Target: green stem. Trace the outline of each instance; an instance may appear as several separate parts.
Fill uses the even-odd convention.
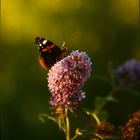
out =
[[[96,133],[95,132],[95,136],[99,138],[100,140],[104,140],[104,138],[100,135]]]
[[[100,121],[98,117],[95,113],[93,113],[91,114],[97,123],[98,126],[100,126]]]
[[[66,121],[66,140],[70,140],[70,127],[68,115],[68,109],[65,109]]]
[[[97,114],[103,109],[106,104],[107,104],[108,100],[109,97],[113,97],[114,93],[121,87],[117,86],[119,87],[114,87],[109,93],[104,101],[104,103],[103,101],[101,105],[100,103],[100,105],[96,111],[95,110],[95,114]]]
[[[64,119],[58,118],[58,122],[57,123],[59,127],[60,130],[63,130],[64,134],[65,132],[66,134],[65,125]]]
[[[77,137],[77,135],[74,136],[74,138],[73,136],[71,140],[75,140]]]

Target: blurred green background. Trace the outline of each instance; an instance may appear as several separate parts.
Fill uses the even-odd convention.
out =
[[[63,133],[59,132],[58,128],[52,121],[47,120],[46,124],[42,124],[38,119],[38,115],[43,112],[49,112],[49,106],[48,101],[50,94],[48,90],[46,77],[47,72],[42,69],[38,61],[38,50],[34,43],[34,39],[37,35],[51,40],[60,46],[64,40],[68,46],[68,50],[79,50],[86,51],[92,59],[93,65],[92,75],[86,84],[84,89],[87,97],[84,102],[84,107],[93,108],[93,103],[95,96],[100,95],[106,96],[109,89],[109,85],[103,82],[94,80],[94,75],[107,75],[107,66],[109,62],[113,62],[114,66],[117,67],[125,61],[131,58],[140,59],[139,34],[139,0],[50,0],[3,0],[1,3],[1,29],[0,66],[1,64],[0,73],[0,122],[1,140],[45,140],[49,139],[54,140],[59,139],[63,140]],[[110,112],[110,121],[118,125],[124,123],[130,113],[137,110],[140,106],[139,99],[136,97],[127,93],[118,93],[117,95],[120,101],[120,104],[114,104],[107,107]],[[72,127],[76,127],[75,125],[81,126],[86,124],[85,116],[82,114],[73,121]]]

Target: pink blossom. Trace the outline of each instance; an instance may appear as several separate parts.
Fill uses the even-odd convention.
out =
[[[91,71],[91,61],[87,54],[84,52],[80,52],[77,50],[78,51],[74,51],[69,55],[63,59],[54,64],[49,71],[48,76],[48,86],[51,93],[51,98],[49,102],[53,107],[69,108],[72,109],[77,108],[82,99],[85,98],[85,94],[81,89],[86,81],[90,75]]]

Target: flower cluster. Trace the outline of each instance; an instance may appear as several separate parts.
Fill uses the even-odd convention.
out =
[[[139,140],[140,138],[140,111],[138,111],[134,113],[132,119],[131,117],[122,129],[121,134],[121,139],[124,140]]]
[[[63,109],[67,108],[72,109],[74,109],[78,107],[82,99],[85,98],[85,94],[81,89],[83,86],[85,82],[90,75],[91,69],[91,63],[90,59],[86,53],[85,52],[73,51],[72,53],[63,59],[54,64],[49,71],[48,76],[48,86],[51,93],[51,98],[49,102],[52,106],[53,108],[57,108],[61,107]]]
[[[116,69],[115,72],[117,79],[121,84],[125,84],[125,85],[133,83],[134,84],[140,81],[140,62],[133,59],[131,60],[130,60],[123,65]]]
[[[103,121],[103,123],[102,121],[100,125],[96,127],[96,132],[103,137],[107,137],[105,138],[109,137],[112,137],[115,133],[115,126],[109,122],[107,121]]]

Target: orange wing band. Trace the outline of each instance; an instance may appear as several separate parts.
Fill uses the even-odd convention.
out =
[[[40,65],[46,70],[48,67],[45,63],[43,59],[43,58],[40,57],[39,60]]]

